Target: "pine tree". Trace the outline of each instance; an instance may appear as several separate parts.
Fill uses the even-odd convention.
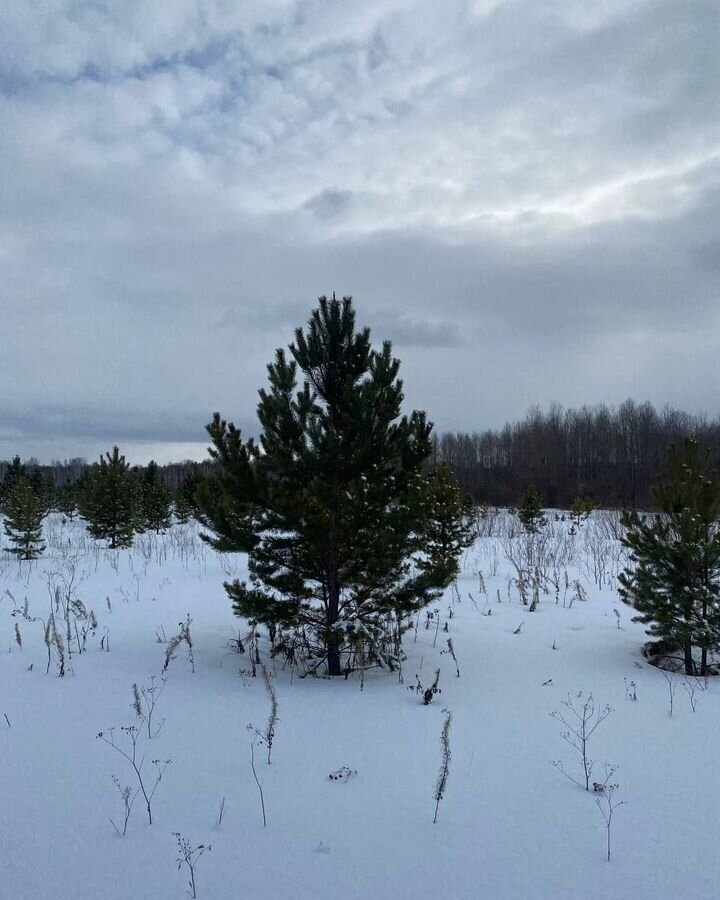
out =
[[[77,482],[70,482],[55,490],[55,509],[72,522],[78,511],[79,498],[84,486]]]
[[[422,570],[427,564],[434,568],[444,562],[446,569],[446,578],[449,584],[456,579],[459,573],[459,558],[463,551],[473,543],[476,535],[476,529],[472,514],[472,502],[470,498],[463,498],[456,480],[448,464],[443,463],[435,467],[430,473],[426,483],[426,519],[423,531],[420,548],[428,552],[427,560],[421,559],[417,566]]]
[[[43,479],[43,504],[46,510],[54,509],[56,507],[57,499],[57,489],[52,472],[48,472]]]
[[[570,516],[575,530],[579,529],[582,525],[588,519],[592,512],[593,508],[593,503],[590,497],[583,498],[578,495],[573,502],[570,509]]]
[[[546,520],[543,510],[543,499],[532,484],[527,489],[521,506],[518,510],[518,516],[525,529],[528,533],[535,534],[546,524]]]
[[[141,484],[142,516],[144,527],[157,532],[163,531],[170,527],[171,515],[171,493],[164,483],[160,479],[159,470],[156,462],[152,459],[143,473]]]
[[[720,475],[710,466],[709,451],[702,459],[697,441],[687,439],[681,452],[674,447],[669,450],[670,477],[658,479],[653,495],[661,513],[644,517],[635,512],[626,512],[622,519],[627,531],[622,543],[630,550],[631,563],[619,577],[621,598],[641,613],[633,619],[649,626],[647,632],[653,639],[646,647],[647,656],[658,659],[669,658],[680,650],[686,675],[697,673],[695,650],[700,650],[700,675],[708,674],[710,665],[709,655],[720,647]]]
[[[141,530],[137,481],[130,473],[124,456],[120,455],[119,448],[115,445],[112,454],[107,453],[100,459],[100,463],[89,472],[79,505],[81,514],[87,521],[87,528],[91,535],[97,539],[109,540],[109,548],[131,547],[135,532]]]
[[[42,523],[46,510],[26,479],[22,478],[14,486],[5,505],[5,515],[4,530],[12,545],[8,550],[22,560],[32,560],[38,558],[46,548],[42,538]]]
[[[0,503],[5,503],[9,498],[16,484],[21,480],[27,480],[27,474],[25,465],[21,461],[20,456],[16,455],[6,469],[0,487]]]
[[[206,480],[198,464],[194,462],[177,491],[175,499],[175,513],[179,521],[186,521],[191,517],[197,517],[199,510],[197,495]]]
[[[441,502],[428,487],[423,465],[431,451],[431,427],[422,411],[401,417],[402,386],[389,341],[378,352],[371,349],[369,328],[357,332],[351,299],[321,298],[305,330],[297,329],[288,355],[280,348],[268,368],[269,388],[261,391],[258,412],[261,429],[259,444],[243,440],[239,430],[216,414],[208,428],[213,444],[211,454],[219,469],[200,494],[202,520],[214,533],[205,537],[217,550],[249,552],[250,583],[236,581],[225,585],[237,614],[266,624],[302,628],[320,662],[325,660],[330,676],[343,673],[342,658],[361,643],[379,665],[393,660],[383,651],[389,628],[399,629],[406,617],[435,599],[454,577],[452,557],[461,551],[427,538],[430,499]]]
[[[192,511],[186,498],[182,491],[179,488],[175,493],[173,500],[173,512],[177,523],[184,524],[188,522],[192,515]]]

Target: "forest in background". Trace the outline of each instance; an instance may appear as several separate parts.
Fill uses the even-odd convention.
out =
[[[651,489],[658,475],[665,470],[668,446],[691,436],[720,459],[720,419],[692,414],[667,406],[658,411],[651,403],[628,400],[616,408],[602,405],[569,410],[553,404],[546,412],[533,406],[523,419],[494,430],[434,434],[431,463],[448,462],[464,492],[477,503],[498,506],[518,506],[528,485],[534,485],[548,508],[568,508],[576,497],[590,497],[596,506],[616,508],[652,508]],[[81,478],[91,463],[83,457],[42,465],[33,460],[26,460],[27,468],[36,472],[36,480],[51,480],[58,489]],[[160,477],[170,490],[177,491],[193,469],[207,475],[214,467],[209,459],[199,464],[185,461],[158,466]],[[0,482],[11,463],[0,461]]]
[[[519,505],[527,485],[535,485],[547,507],[568,508],[576,497],[590,497],[596,506],[616,508],[625,507],[648,509],[652,507],[651,490],[658,476],[666,470],[668,446],[693,436],[718,459],[720,452],[720,417],[711,420],[707,416],[690,414],[667,406],[660,411],[647,401],[640,404],[629,399],[616,408],[603,405],[565,410],[555,404],[545,412],[537,407],[531,408],[524,419],[501,428],[472,433],[447,433],[435,437],[433,461],[449,463],[463,491],[479,503],[500,506]]]

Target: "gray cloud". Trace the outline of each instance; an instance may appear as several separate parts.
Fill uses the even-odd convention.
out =
[[[0,452],[94,454],[103,442],[204,443],[203,425],[215,408],[252,430],[257,394],[274,347],[287,344],[321,293],[354,294],[360,323],[372,326],[374,339],[391,338],[401,358],[408,402],[428,409],[439,427],[472,429],[521,415],[529,403],[618,402],[630,395],[717,413],[716,374],[720,321],[717,222],[720,216],[720,51],[714,1],[611,0],[586,6],[565,0],[551,6],[524,0],[375,0],[354,6],[289,0],[256,0],[231,7],[219,0],[100,4],[91,9],[67,0],[9,6],[0,40],[0,275],[4,351],[0,356]]]
[[[303,204],[303,208],[308,209],[317,216],[321,218],[331,218],[341,214],[346,210],[352,201],[353,195],[352,191],[344,191],[330,188],[324,190],[319,193],[314,195]]]

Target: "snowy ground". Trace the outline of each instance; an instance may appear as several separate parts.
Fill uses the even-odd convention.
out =
[[[644,635],[612,590],[619,550],[608,538],[601,549],[583,533],[567,538],[568,522],[551,522],[561,592],[542,594],[535,613],[522,604],[502,537],[484,537],[467,555],[459,589],[461,601],[439,603],[440,627],[407,634],[403,685],[396,675],[374,671],[360,680],[301,679],[269,661],[280,710],[271,765],[255,750],[269,821],[263,828],[258,791],[251,772],[248,722],[263,728],[270,708],[263,680],[249,676],[249,655],[238,656],[227,644],[244,624],[233,618],[221,581],[243,571],[243,559],[221,558],[200,544],[192,527],[176,528],[161,538],[144,536],[133,551],[105,552],[86,537],[79,523],[64,526],[54,517],[46,556],[30,568],[0,559],[0,896],[4,900],[88,900],[187,897],[187,870],[177,871],[175,832],[213,847],[196,865],[197,897],[218,899],[251,896],[288,900],[482,898],[497,900],[603,898],[713,898],[720,883],[720,768],[716,765],[720,686],[697,687],[695,712],[679,675],[670,718],[668,682],[639,654]],[[166,647],[155,632],[173,633],[190,612],[196,673],[180,647],[155,713],[166,724],[152,742],[142,738],[143,772],[151,776],[151,759],[172,759],[152,801],[153,825],[137,801],[125,837],[116,836],[109,818],[122,825],[122,799],[110,776],[132,785],[130,765],[95,735],[134,721],[131,690],[162,670]],[[590,741],[600,781],[605,763],[617,764],[615,799],[625,801],[612,819],[613,858],[606,862],[605,825],[593,795],[578,788],[550,763],[560,759],[568,772],[579,775],[578,762],[551,713],[580,692],[614,708]],[[74,558],[77,571],[74,593],[97,616],[98,628],[63,679],[53,659],[48,673],[42,623],[21,615],[26,597],[29,617],[48,617],[48,577],[61,586]],[[444,707],[453,711],[451,773],[436,825],[432,823]],[[428,707],[410,689],[417,674],[426,686],[439,666],[441,692]],[[570,582],[579,577],[589,597],[569,604],[575,588],[565,589],[565,571]],[[599,562],[609,570],[610,584],[600,591],[593,576]],[[358,773],[344,782],[327,777],[343,765]],[[462,676],[444,649],[453,640]],[[637,701],[625,690],[634,681]]]

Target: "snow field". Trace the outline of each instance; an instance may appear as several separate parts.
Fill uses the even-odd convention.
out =
[[[175,832],[213,847],[196,866],[197,897],[219,900],[247,896],[301,900],[380,898],[532,900],[715,898],[719,892],[720,779],[715,744],[720,709],[716,684],[696,688],[694,713],[681,676],[675,676],[673,716],[668,716],[668,682],[639,652],[645,637],[609,584],[600,590],[594,581],[587,543],[579,533],[567,568],[569,580],[580,579],[589,598],[568,604],[573,590],[542,594],[535,613],[521,602],[502,536],[481,537],[465,558],[457,602],[449,590],[438,606],[441,622],[435,645],[435,625],[406,633],[403,676],[373,669],[361,680],[304,679],[270,658],[264,631],[260,651],[273,676],[279,709],[271,766],[258,746],[255,763],[263,788],[269,825],[263,829],[258,791],[250,767],[250,723],[262,730],[270,710],[263,679],[251,677],[249,657],[234,653],[228,642],[247,627],[233,616],[221,582],[244,574],[244,558],[221,557],[199,542],[195,526],[177,526],[164,536],[144,535],[131,551],[106,551],[87,538],[81,525],[51,517],[47,555],[29,567],[2,557],[0,568],[0,894],[1,900],[167,900],[187,896],[187,870],[177,871]],[[134,785],[128,763],[95,735],[134,721],[132,687],[161,674],[166,646],[155,635],[170,637],[190,612],[196,674],[179,647],[154,715],[166,723],[154,740],[140,739],[145,774],[152,775],[151,759],[172,759],[153,799],[152,827],[139,797],[123,838],[108,821],[122,822],[122,799],[110,777]],[[580,692],[614,708],[589,742],[598,777],[605,762],[616,764],[617,799],[626,801],[613,817],[613,859],[606,862],[605,826],[594,797],[572,784],[550,762],[561,759],[567,771],[579,775],[578,757],[559,735],[563,727],[549,715]],[[48,577],[60,584],[70,558],[76,561],[75,593],[97,617],[98,628],[63,679],[48,664],[42,624],[21,616],[26,597],[29,615],[46,618],[49,607]],[[453,711],[450,776],[436,825],[432,824],[444,707]],[[439,666],[441,691],[427,707],[412,689],[417,675],[426,687]],[[358,774],[337,782],[327,776],[344,765]],[[461,675],[445,650],[452,637]],[[635,681],[637,702],[627,698],[628,682]],[[607,555],[618,561],[617,549],[608,538]],[[550,525],[558,535],[569,530],[565,522]],[[99,646],[109,636],[109,653]]]

